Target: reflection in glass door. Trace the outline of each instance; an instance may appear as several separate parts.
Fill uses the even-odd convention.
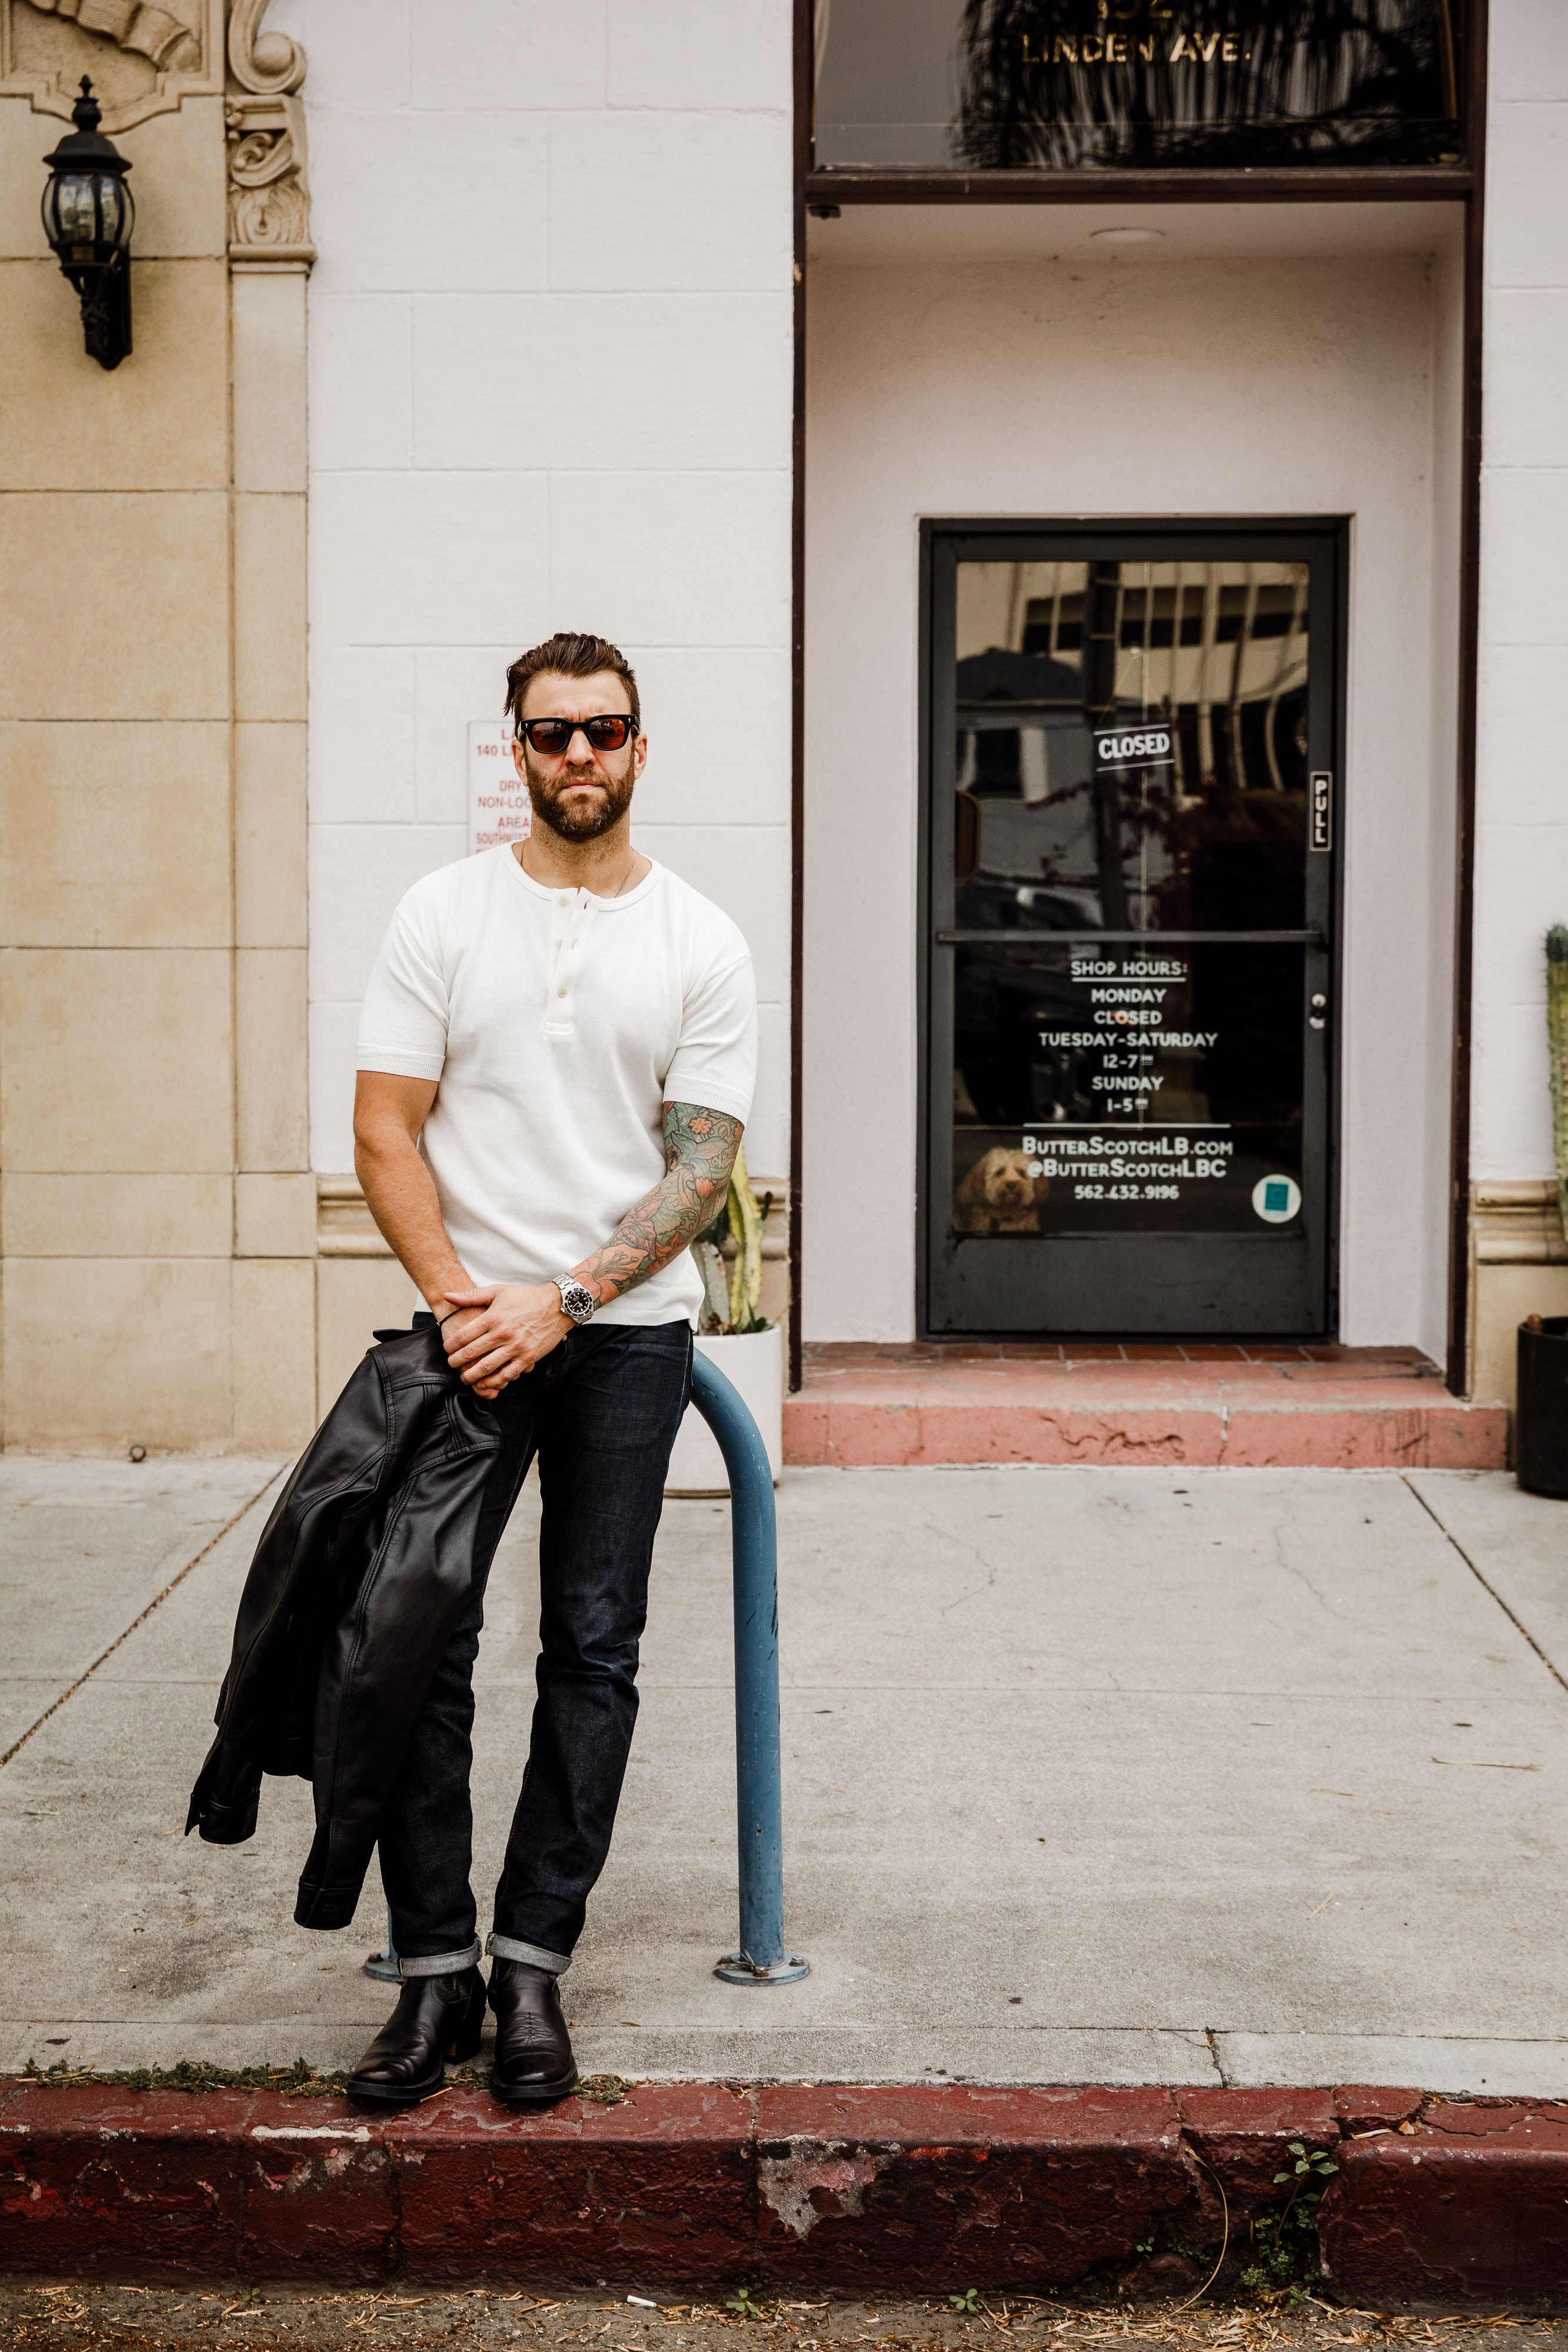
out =
[[[1239,532],[1134,527],[1086,533],[989,527],[927,531],[929,962],[926,998],[925,1328],[932,1331],[1314,1335],[1330,1329],[1330,1135],[1340,532],[1333,526]]]

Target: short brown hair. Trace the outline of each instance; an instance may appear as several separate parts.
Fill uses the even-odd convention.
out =
[[[515,732],[519,731],[528,684],[538,675],[549,673],[580,679],[608,671],[619,677],[624,685],[634,722],[640,731],[640,702],[635,676],[624,655],[612,643],[596,635],[559,631],[545,642],[520,655],[508,667],[505,709],[512,720]]]

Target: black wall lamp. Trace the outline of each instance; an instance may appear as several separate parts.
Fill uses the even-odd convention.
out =
[[[72,117],[75,128],[44,161],[51,168],[41,205],[45,231],[63,272],[78,293],[86,350],[104,369],[113,370],[132,349],[130,249],[135,210],[125,176],[131,164],[98,129],[102,111],[92,96],[90,79],[84,75]]]

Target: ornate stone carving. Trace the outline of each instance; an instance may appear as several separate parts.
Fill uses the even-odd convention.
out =
[[[274,98],[229,98],[225,110],[229,143],[229,251],[231,260],[288,262],[308,261],[315,257],[309,242],[309,208],[303,105],[297,97],[286,94]]]
[[[245,92],[266,97],[297,93],[306,76],[305,52],[288,37],[277,32],[262,32],[260,24],[269,0],[230,0],[227,49],[230,74]]]
[[[84,29],[109,37],[120,48],[144,56],[157,68],[185,73],[200,70],[202,60],[200,37],[187,23],[162,7],[145,4],[145,0],[31,0],[40,11],[77,21]]]
[[[315,258],[309,240],[309,205],[304,106],[298,93],[306,74],[306,58],[298,45],[283,34],[262,32],[261,22],[268,0],[231,0],[226,44],[230,81],[225,110],[229,152],[229,258],[252,264],[297,265]]]
[[[224,86],[224,0],[0,0],[0,93],[27,95],[35,110],[69,120],[81,74],[90,74],[103,113],[103,128],[110,136],[158,113],[177,110],[186,95],[217,95]]]

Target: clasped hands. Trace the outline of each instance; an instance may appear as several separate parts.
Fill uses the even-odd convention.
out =
[[[503,1388],[548,1356],[576,1326],[563,1309],[559,1289],[553,1282],[538,1286],[513,1284],[484,1285],[444,1292],[444,1298],[455,1311],[442,1319],[442,1335],[449,1362],[481,1398],[495,1399]]]

